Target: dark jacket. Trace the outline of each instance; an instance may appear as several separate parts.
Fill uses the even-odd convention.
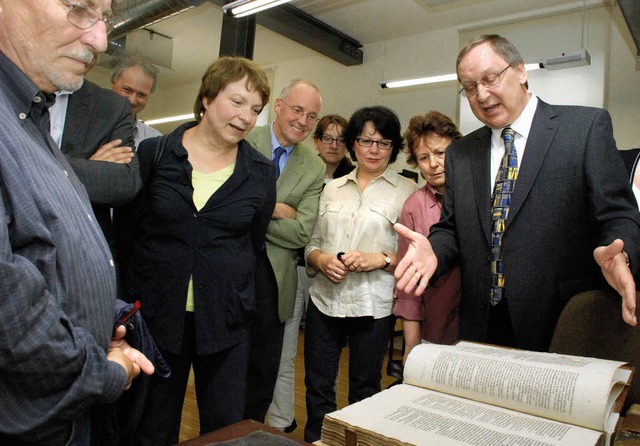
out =
[[[623,163],[617,152],[609,114],[605,110],[585,107],[552,106],[539,100],[531,127],[523,159],[521,163],[502,242],[505,268],[505,288],[512,324],[518,347],[543,351],[547,350],[560,312],[570,297],[582,291],[607,286],[593,257],[593,249],[621,237],[631,258],[640,257],[640,217],[629,186]],[[446,178],[442,219],[431,228],[429,239],[438,258],[438,273],[460,264],[462,277],[462,297],[460,307],[460,339],[482,342],[486,340],[489,315],[490,258],[490,184],[489,164],[491,129],[484,127],[455,142],[448,148],[445,162]],[[637,262],[631,266],[637,281],[639,268]]]
[[[275,166],[245,141],[240,141],[234,172],[209,199],[206,205],[198,211],[193,203],[192,170],[182,143],[183,132],[196,124],[192,122],[182,125],[168,136],[162,159],[151,172],[141,195],[143,203],[139,238],[134,245],[133,255],[128,266],[128,283],[129,297],[141,299],[144,318],[158,346],[175,353],[179,353],[182,339],[188,282],[193,279],[198,355],[210,354],[246,340],[247,330],[245,322],[249,312],[254,308],[256,257],[262,246],[275,203]],[[138,150],[143,175],[152,161],[159,138],[152,138],[142,142]]]

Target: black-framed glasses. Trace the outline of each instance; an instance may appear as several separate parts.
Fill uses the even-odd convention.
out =
[[[106,32],[109,33],[114,28],[115,22],[112,17],[105,17],[98,13],[97,11],[86,5],[69,0],[60,0],[70,8],[67,18],[69,22],[78,28],[83,29],[88,29],[95,25],[99,21],[105,22]]]
[[[342,137],[334,138],[329,135],[323,135],[320,139],[323,144],[330,145],[335,141],[336,142],[338,146],[342,146],[346,145],[344,137]]]
[[[281,98],[279,99],[290,108],[294,117],[298,118],[305,117],[307,121],[315,123],[319,120],[318,114],[314,113],[305,113],[305,109],[299,106],[294,106],[290,105]]]
[[[477,82],[468,82],[462,83],[462,87],[458,93],[464,97],[471,97],[477,94],[479,84],[486,88],[490,88],[496,86],[501,82],[503,75],[508,68],[512,67],[509,65],[500,71],[495,73],[489,74],[485,76]]]
[[[389,150],[393,147],[393,142],[388,140],[373,140],[369,138],[365,137],[357,137],[356,140],[360,146],[367,148],[371,147],[375,143],[380,150]]]

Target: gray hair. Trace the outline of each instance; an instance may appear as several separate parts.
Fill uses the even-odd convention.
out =
[[[319,88],[312,82],[308,80],[300,79],[293,79],[286,84],[282,89],[279,98],[284,99],[288,95],[292,88],[300,84],[306,85],[316,90],[320,94]]]
[[[505,38],[496,34],[490,34],[477,37],[468,42],[466,46],[459,52],[456,63],[456,69],[464,56],[474,48],[487,42],[495,52],[499,56],[512,67],[517,65],[524,64],[524,60],[517,48],[508,40]]]
[[[125,70],[131,67],[140,66],[145,74],[153,80],[151,91],[152,94],[156,88],[156,81],[159,69],[143,56],[135,54],[135,55],[127,56],[117,61],[113,68],[111,79],[111,83],[114,83],[118,80]]]
[[[486,35],[482,35],[471,40],[465,46],[458,54],[456,62],[456,72],[463,57],[476,47],[485,43],[488,43],[495,53],[508,63],[510,67],[515,67],[519,65],[524,65],[524,60],[519,51],[508,39],[496,34],[488,34]],[[528,89],[528,80],[524,84],[526,89]]]

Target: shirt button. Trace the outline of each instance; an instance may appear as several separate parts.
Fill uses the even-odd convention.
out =
[[[65,170],[63,170],[64,174],[68,177],[69,175],[67,171]]]
[[[23,112],[20,112],[18,115],[19,119],[24,120],[27,118],[27,114]]]
[[[193,215],[194,218],[198,218],[198,216],[197,212],[194,212]]]
[[[115,263],[114,263],[113,259],[109,259],[109,263],[111,267],[115,267]]]
[[[39,96],[35,96],[33,99],[33,103],[34,102],[39,104],[42,100]]]

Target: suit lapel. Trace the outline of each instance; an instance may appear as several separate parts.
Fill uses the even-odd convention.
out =
[[[475,145],[470,153],[470,164],[472,173],[473,189],[475,194],[475,198],[478,219],[488,242],[490,241],[491,221],[490,212],[491,202],[491,191],[488,186],[493,182],[489,180],[490,170],[491,131],[487,126],[478,130]]]
[[[84,141],[84,136],[90,122],[94,105],[91,99],[92,94],[86,84],[77,91],[70,95],[68,105],[61,146],[62,151],[66,153],[69,148],[67,146],[67,141],[76,141],[80,140]]]
[[[304,154],[302,153],[304,149],[300,144],[296,144],[293,149],[285,166],[285,167],[277,181],[277,186],[278,202],[282,198],[287,197],[295,187],[304,173]]]
[[[554,120],[556,114],[551,106],[539,100],[538,106],[533,120],[523,158],[521,162],[517,180],[511,203],[508,217],[506,223],[506,230],[508,230],[509,224],[516,216],[529,193],[551,146],[553,140],[558,129],[558,125]]]

